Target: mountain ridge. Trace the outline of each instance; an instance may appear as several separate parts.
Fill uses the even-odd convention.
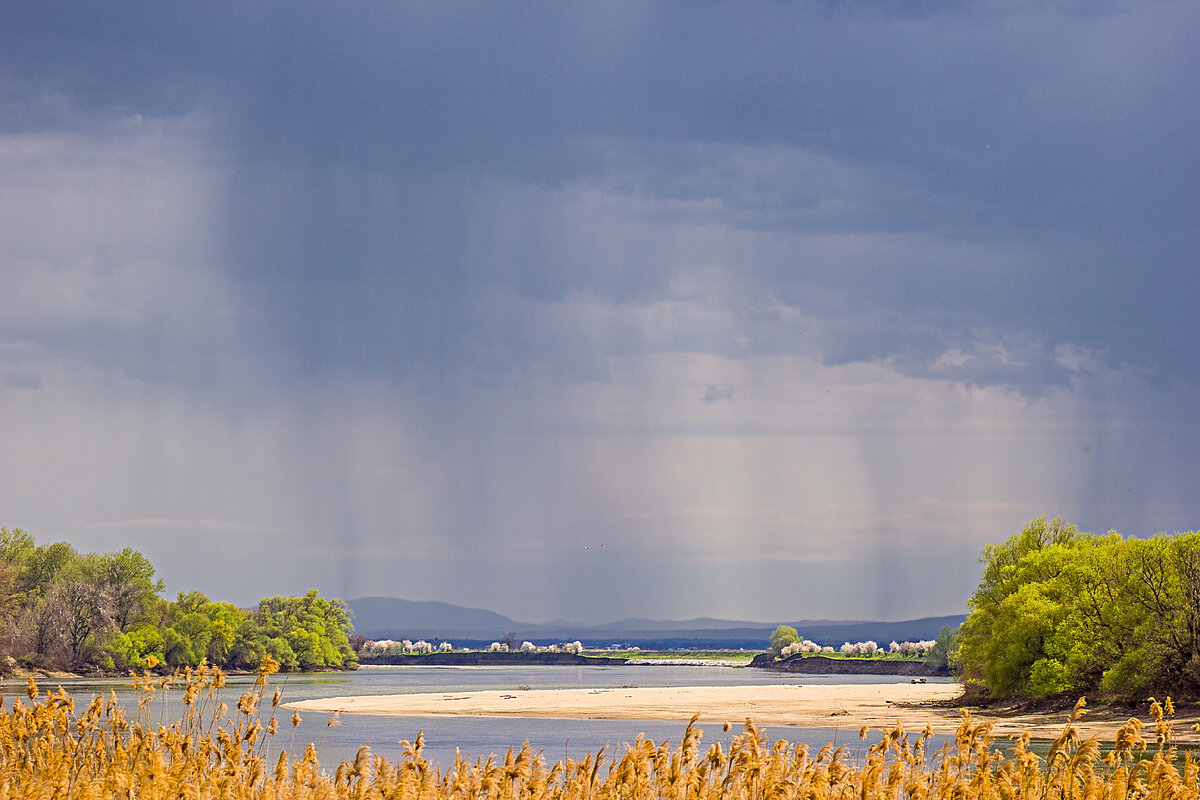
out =
[[[959,625],[965,615],[935,616],[896,621],[844,620],[807,620],[776,622],[762,622],[701,617],[685,620],[658,620],[627,618],[606,623],[584,624],[560,620],[544,623],[521,622],[490,610],[465,607],[440,601],[414,601],[373,596],[347,602],[353,612],[356,631],[371,638],[426,638],[482,640],[498,640],[510,631],[527,640],[560,640],[589,639],[617,643],[655,642],[664,647],[683,646],[693,643],[697,646],[757,646],[764,645],[774,629],[781,624],[795,626],[802,636],[823,643],[874,640],[882,642],[934,638],[942,625]]]

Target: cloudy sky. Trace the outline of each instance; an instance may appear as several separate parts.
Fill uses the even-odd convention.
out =
[[[1193,2],[856,2],[687,3],[5,4],[0,9],[0,523],[94,552],[134,545],[155,561],[171,592],[196,588],[240,603],[312,587],[346,599],[375,594],[484,606],[523,620],[717,616],[754,619],[901,618],[960,612],[978,577],[977,553],[1040,514],[1138,535],[1200,527],[1200,13]]]

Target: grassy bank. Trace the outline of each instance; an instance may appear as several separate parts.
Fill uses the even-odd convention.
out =
[[[869,655],[853,655],[834,651],[830,652],[797,654],[789,658],[822,658],[838,660],[865,661],[889,661],[924,662],[928,657],[921,655],[903,655],[899,653],[881,652]]]

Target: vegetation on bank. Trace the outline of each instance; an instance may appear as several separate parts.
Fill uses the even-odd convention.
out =
[[[492,642],[488,648],[455,648],[453,643],[436,639],[432,642],[423,640],[413,641],[406,639],[397,641],[389,639],[371,640],[360,634],[351,634],[350,643],[356,655],[361,658],[400,656],[416,656],[451,653],[485,653],[560,654],[581,655],[584,651],[584,646],[578,641],[538,646],[532,642],[515,639],[512,645],[507,642]]]
[[[847,641],[837,648],[830,645],[822,645],[804,638],[791,626],[781,625],[772,633],[766,653],[776,660],[794,657],[820,656],[835,659],[867,659],[923,662],[933,669],[944,672],[949,669],[951,656],[954,650],[957,630],[944,625],[935,640],[897,642],[892,640],[885,648],[873,641],[851,643]]]
[[[632,659],[648,661],[710,661],[715,663],[740,662],[748,663],[761,651],[733,650],[643,650],[639,648],[619,649],[587,649],[579,642],[535,646],[530,643],[512,650],[504,648],[459,648],[448,642],[441,642],[436,646],[429,642],[419,641],[364,640],[358,643],[355,635],[351,635],[350,642],[357,656],[364,664],[376,659],[398,656],[417,657],[452,654],[463,655],[499,656],[518,654],[534,657],[541,655],[565,654],[598,659]]]
[[[653,661],[668,660],[710,661],[718,662],[743,661],[747,663],[760,651],[751,651],[732,649],[694,650],[644,650],[636,648],[614,650],[610,649],[586,649],[581,653],[586,656],[633,659]]]
[[[1197,799],[1200,769],[1191,754],[1181,759],[1172,746],[1171,701],[1152,704],[1153,727],[1146,738],[1141,721],[1131,719],[1116,735],[1114,749],[1102,758],[1097,739],[1082,740],[1074,726],[1083,710],[1081,702],[1044,758],[1030,751],[1028,735],[1004,752],[993,748],[988,724],[976,724],[966,713],[952,741],[934,752],[928,728],[914,736],[898,725],[884,730],[877,744],[852,748],[827,744],[812,755],[806,746],[771,740],[747,719],[744,732],[723,747],[719,740],[706,748],[694,718],[675,747],[640,737],[627,749],[559,760],[551,766],[529,743],[504,755],[459,756],[453,764],[433,764],[423,756],[423,734],[408,742],[398,762],[374,755],[365,743],[353,758],[322,769],[315,746],[292,742],[299,716],[282,710],[279,690],[268,696],[267,677],[276,665],[265,658],[254,688],[242,694],[232,712],[221,699],[222,673],[210,666],[184,672],[175,679],[143,679],[136,718],[128,719],[115,699],[99,696],[79,712],[65,691],[45,696],[31,680],[26,697],[0,709],[0,786],[11,797],[116,797],[254,800],[276,798],[294,800],[386,798],[570,800],[655,797],[701,800],[749,800],[758,798],[972,800],[1138,798]],[[154,691],[181,691],[182,718],[163,725],[150,710]]]
[[[281,596],[262,599],[256,609],[242,609],[230,603],[213,601],[200,592],[181,592],[173,602],[162,598],[163,582],[155,578],[155,567],[140,553],[130,548],[107,554],[81,554],[64,541],[40,546],[22,529],[0,528],[0,654],[13,666],[81,671],[187,667],[205,663],[231,669],[253,669],[268,656],[287,670],[350,667],[357,662],[347,639],[351,629],[348,608],[340,601],[323,598],[314,590],[301,597]]]
[[[963,681],[995,698],[1092,694],[1127,700],[1142,700],[1151,695],[1200,696],[1200,533],[1192,532],[1139,539],[1112,532],[1102,536],[1079,532],[1075,526],[1040,516],[1001,544],[987,546],[980,559],[984,564],[981,583],[969,601],[969,614],[959,633],[956,657]]]

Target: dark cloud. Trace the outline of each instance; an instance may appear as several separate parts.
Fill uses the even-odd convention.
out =
[[[510,234],[480,261],[463,245],[505,210],[485,205],[521,199],[495,186],[556,190],[594,183],[643,200],[651,217],[801,237],[804,233],[909,234],[919,241],[820,263],[798,245],[789,253],[761,253],[732,265],[750,293],[766,291],[817,316],[841,316],[808,299],[816,290],[873,318],[855,334],[825,338],[826,360],[896,357],[934,362],[944,351],[971,347],[955,330],[981,328],[1042,342],[1046,354],[1062,342],[1094,348],[1115,363],[1136,363],[1163,377],[1197,378],[1200,360],[1175,333],[1191,325],[1188,298],[1200,289],[1194,268],[1197,161],[1187,135],[1200,124],[1200,97],[1189,75],[1197,20],[1179,3],[1113,7],[1088,15],[1031,4],[1002,9],[946,3],[911,14],[887,3],[821,7],[755,5],[731,17],[718,7],[560,6],[460,10],[432,5],[346,9],[303,3],[287,9],[213,6],[47,16],[31,7],[7,12],[5,81],[25,126],[80,124],[78,114],[177,117],[205,107],[221,119],[220,143],[234,158],[230,199],[235,268],[298,368],[339,363],[401,374],[415,362],[484,362],[500,347],[523,351],[526,343],[479,310],[497,289],[540,301],[586,290],[622,301],[663,292],[671,275],[692,265],[596,261],[553,239],[562,230]],[[884,319],[941,333],[898,342]],[[959,259],[931,252],[921,241],[975,248]]]
[[[563,529],[613,537],[642,509],[628,498],[651,484],[685,537],[722,536],[730,507],[799,497],[786,478],[807,463],[754,445],[681,442],[689,434],[846,436],[818,459],[839,461],[838,484],[805,498],[797,520],[860,494],[862,525],[889,542],[888,559],[917,564],[915,545],[894,542],[925,523],[889,518],[897,505],[928,494],[991,498],[997,490],[956,484],[972,462],[897,494],[887,476],[918,473],[899,457],[909,445],[889,440],[888,471],[863,440],[945,426],[1087,439],[1091,462],[1063,462],[1052,495],[1099,519],[1107,491],[1124,482],[1137,495],[1112,515],[1140,526],[1160,507],[1186,518],[1188,481],[1150,488],[1116,463],[1136,447],[1145,415],[1188,427],[1180,392],[1200,381],[1196,328],[1200,94],[1194,75],[1200,21],[1189,3],[943,3],[712,4],[332,5],[323,3],[60,6],[7,3],[0,10],[0,239],[6,255],[0,310],[0,363],[8,389],[66,390],[133,412],[112,426],[144,444],[123,463],[131,485],[155,485],[105,509],[111,520],[237,520],[312,539],[339,525],[349,550],[403,553],[407,545],[454,566],[430,541],[484,549],[470,569],[487,572],[488,542],[553,545]],[[240,453],[247,473],[282,476],[260,506],[199,468],[146,466],[213,441],[212,464]],[[1006,525],[1044,510],[1004,497],[1002,512],[964,504],[936,524],[948,531],[968,517]],[[1037,487],[1004,470],[1055,449],[1040,438],[1028,451],[997,451],[987,485]],[[1146,452],[1189,475],[1191,429],[1155,439]],[[780,579],[817,532],[797,522],[794,549],[780,544]],[[175,417],[227,435],[186,437]],[[579,438],[613,438],[584,459]],[[687,564],[727,554],[696,545]],[[956,541],[956,558],[979,542],[975,532]],[[636,549],[669,534],[648,526]],[[338,562],[351,586],[356,555]],[[279,521],[271,504],[301,509]],[[157,418],[154,437],[134,423]]]

